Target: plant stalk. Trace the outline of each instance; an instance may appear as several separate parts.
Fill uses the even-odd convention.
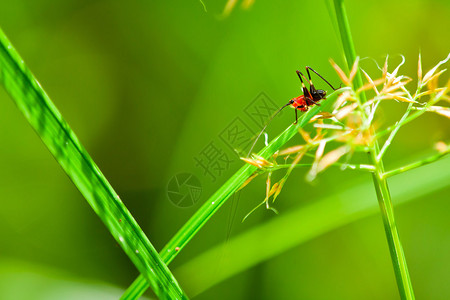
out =
[[[412,285],[408,270],[405,256],[396,225],[393,205],[387,181],[384,175],[384,167],[381,160],[377,162],[378,149],[376,144],[374,148],[369,154],[370,159],[375,165],[376,171],[372,173],[372,175],[382,217],[392,262],[401,299],[415,299]]]
[[[393,207],[388,185],[384,173],[384,168],[382,159],[378,160],[380,151],[376,140],[369,151],[369,161],[375,168],[373,175],[373,180],[380,208],[384,225],[392,262],[401,299],[415,299],[413,290],[403,250],[396,225]],[[350,70],[356,58],[356,53],[353,42],[343,0],[334,0],[335,11],[342,43],[348,67]],[[358,69],[354,82],[355,91],[362,86],[362,78]],[[360,99],[362,103],[366,102],[366,98],[363,91],[360,95]]]

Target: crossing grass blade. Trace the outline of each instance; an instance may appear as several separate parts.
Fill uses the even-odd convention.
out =
[[[160,299],[186,299],[187,297],[146,236],[104,176],[81,144],[71,129],[27,67],[0,28],[0,81],[25,117],[58,162],[106,226],[115,239],[150,285]]]
[[[242,168],[237,171],[222,187],[217,190],[176,234],[160,252],[161,257],[166,264],[170,263],[183,248],[225,202],[230,196],[234,194],[255,171],[256,167],[246,163]],[[314,106],[306,113],[301,116],[296,125],[293,124],[277,137],[258,153],[259,156],[268,159],[294,136],[298,133],[298,129],[304,127],[309,121],[314,116],[320,111],[329,111],[337,95],[341,90],[330,93],[327,99],[321,102],[321,106]],[[142,295],[149,286],[144,276],[140,275],[129,287],[125,292],[121,299],[136,299]]]

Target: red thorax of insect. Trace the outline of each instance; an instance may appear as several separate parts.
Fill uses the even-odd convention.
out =
[[[311,79],[310,70],[313,72],[329,85],[333,90],[337,90],[332,85],[317,72],[313,69],[308,66],[306,68],[308,79],[298,70],[296,72],[301,82],[303,95],[293,98],[286,104],[284,105],[271,116],[264,126],[261,131],[256,138],[247,156],[249,156],[251,153],[258,140],[269,124],[272,119],[286,107],[289,106],[293,107],[295,110],[295,120],[294,124],[296,124],[298,120],[298,110],[304,112],[308,111],[309,107],[315,105],[320,105],[318,102],[326,98],[326,91],[321,89],[316,89],[313,84]],[[309,91],[306,87],[303,79],[309,83]]]

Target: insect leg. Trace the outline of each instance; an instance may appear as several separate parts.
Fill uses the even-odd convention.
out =
[[[308,75],[310,87],[310,91],[311,95],[315,95],[316,94],[316,90],[313,83],[312,82],[311,76],[310,75],[309,68],[307,65],[306,70]],[[313,100],[314,104],[316,103]]]
[[[306,68],[311,85],[312,86],[311,78],[309,70],[313,71],[316,75],[317,75],[324,81],[334,90],[336,90],[336,88],[335,88],[325,79],[316,71],[310,67],[308,65]]]
[[[312,96],[310,92],[306,87],[303,81],[302,76],[306,81],[306,77],[298,70],[297,69],[297,74],[300,79],[302,86],[303,94],[306,99],[306,97],[308,98],[312,98]]]

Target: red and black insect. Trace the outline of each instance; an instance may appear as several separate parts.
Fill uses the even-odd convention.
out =
[[[337,90],[332,85],[317,72],[313,69],[307,65],[306,70],[308,75],[309,81],[298,69],[296,72],[301,82],[303,95],[293,98],[272,115],[256,138],[249,152],[249,156],[259,138],[262,134],[272,119],[286,107],[291,105],[295,110],[295,120],[294,124],[296,124],[298,120],[298,110],[304,112],[308,111],[309,107],[315,105],[319,105],[320,107],[319,101],[326,98],[326,91],[321,89],[316,89],[313,84],[311,79],[310,70],[313,72],[329,85],[333,90]],[[309,82],[309,91],[305,85],[303,79]]]
[[[302,77],[306,80],[306,77],[298,70],[296,71],[299,78],[301,82],[302,86],[303,95],[301,95],[290,100],[289,103],[282,107],[279,111],[280,111],[285,107],[291,105],[295,110],[296,119],[294,123],[295,125],[298,119],[297,110],[300,110],[304,112],[308,111],[309,107],[313,105],[319,105],[320,107],[319,101],[326,98],[326,91],[321,89],[316,89],[313,84],[311,79],[310,70],[312,71],[324,81],[334,90],[336,90],[328,81],[323,78],[320,74],[310,67],[307,66],[306,69],[308,75],[310,88],[309,90],[306,88]]]

